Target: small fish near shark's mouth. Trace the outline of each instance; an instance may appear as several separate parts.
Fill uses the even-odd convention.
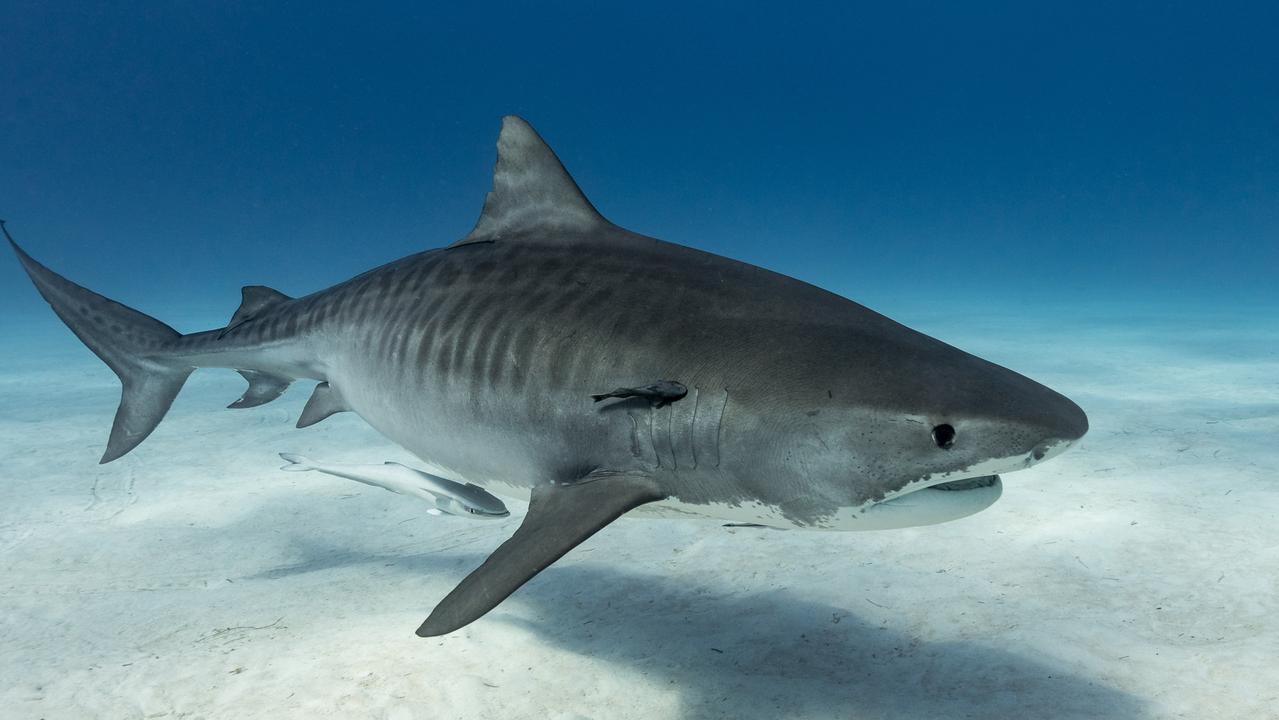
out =
[[[909,489],[896,496],[864,508],[847,522],[836,522],[837,529],[856,530],[871,530],[892,529],[937,524],[965,517],[985,509],[997,501],[1002,494],[1002,483],[999,475],[982,475],[925,485]]]
[[[941,483],[924,488],[924,490],[957,491],[964,491],[982,488],[988,488],[1002,481],[999,475],[989,475]]]

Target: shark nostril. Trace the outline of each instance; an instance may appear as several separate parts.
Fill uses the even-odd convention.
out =
[[[932,436],[935,443],[939,448],[945,449],[949,449],[954,445],[956,437],[956,432],[953,426],[949,424],[941,424],[934,427],[932,431]]]
[[[1047,452],[1047,448],[1043,445],[1038,445],[1032,452],[1032,456],[1034,461],[1038,462],[1044,458]]]

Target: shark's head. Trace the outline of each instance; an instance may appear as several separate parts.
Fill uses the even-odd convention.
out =
[[[1083,437],[1089,426],[1083,410],[1068,398],[1024,376],[943,345],[934,351],[909,358],[899,370],[922,373],[926,379],[918,383],[903,383],[895,404],[854,411],[866,424],[876,423],[873,433],[851,432],[844,434],[850,454],[867,460],[859,466],[861,476],[852,478],[853,505],[839,514],[843,525],[872,529],[931,524],[960,518],[986,508],[997,500],[1002,492],[1001,475],[1026,468],[1056,456]]]
[[[730,402],[730,421],[752,429],[735,451],[745,460],[738,472],[761,478],[758,490],[771,496],[795,525],[839,529],[881,529],[938,523],[966,516],[990,506],[1002,493],[1000,475],[1029,467],[1059,454],[1086,434],[1089,422],[1080,407],[1064,396],[1020,374],[981,359],[858,307],[859,321],[844,328],[791,326],[781,351],[750,372],[788,378],[785,383],[746,383],[762,391],[741,393]]]

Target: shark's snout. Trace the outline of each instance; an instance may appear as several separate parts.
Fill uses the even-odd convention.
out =
[[[986,403],[997,408],[988,415],[1006,434],[1002,446],[998,440],[989,449],[992,455],[1005,457],[1024,456],[1028,465],[1049,459],[1080,440],[1089,430],[1088,417],[1082,408],[1068,397],[1047,386],[1026,377],[1001,369],[1000,383],[992,383],[969,396],[974,408]],[[984,412],[974,412],[974,416],[981,416]]]
[[[1036,433],[1041,438],[1025,457],[1024,462],[1026,467],[1040,463],[1058,455],[1075,444],[1087,433],[1089,426],[1087,415],[1080,406],[1065,396],[1053,392],[1047,406],[1040,415]]]
[[[1065,401],[1068,405],[1070,409],[1066,412],[1065,430],[1069,438],[1072,442],[1079,440],[1086,434],[1089,428],[1089,422],[1086,414],[1083,409],[1071,400],[1067,399]]]
[[[1050,415],[1051,421],[1047,430],[1047,437],[1040,447],[1036,448],[1035,453],[1038,457],[1042,453],[1045,458],[1051,446],[1059,445],[1066,446],[1079,440],[1086,434],[1089,428],[1089,422],[1086,414],[1080,406],[1065,396],[1056,394],[1053,411]]]
[[[1004,457],[1019,464],[1021,468],[1028,468],[1057,456],[1078,442],[1087,433],[1089,426],[1088,418],[1080,406],[1062,394],[1036,383],[1036,392],[1025,398],[1026,414],[1017,419],[1009,419],[1009,428],[1017,428],[1013,436],[1020,435],[1022,444],[1014,443],[1006,448],[1008,452]],[[998,472],[1012,472],[1017,467],[1001,468]]]

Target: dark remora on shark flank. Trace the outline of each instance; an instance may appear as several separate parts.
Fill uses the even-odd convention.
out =
[[[226,327],[187,335],[68,281],[12,246],[41,294],[78,337],[119,375],[124,391],[102,462],[122,457],[152,432],[194,368],[215,367],[239,370],[250,386],[231,407],[254,407],[276,399],[299,377],[319,381],[298,425],[311,425],[337,412],[350,411],[420,458],[432,474],[530,501],[517,532],[440,602],[417,633],[441,635],[473,622],[573,547],[631,509],[671,516],[697,516],[782,527],[859,530],[942,522],[976,512],[999,498],[1000,475],[1052,457],[1085,434],[1088,420],[1076,404],[1045,386],[912,330],[835,294],[762,268],[637,234],[608,222],[591,205],[548,146],[523,119],[507,116],[500,133],[493,185],[474,230],[454,244],[398,260],[311,295],[295,299],[261,286],[245,287],[241,306]]]

